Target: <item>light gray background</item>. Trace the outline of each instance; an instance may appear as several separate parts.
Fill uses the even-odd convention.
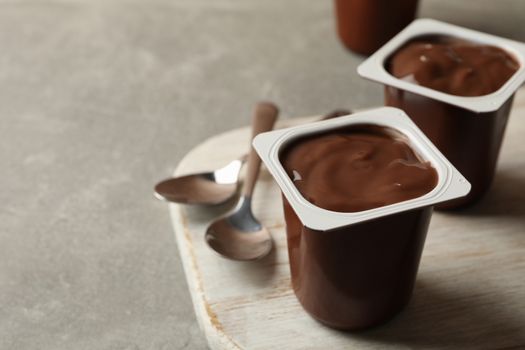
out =
[[[331,1],[277,0],[84,1],[0,1],[0,204],[0,349],[205,349],[206,343],[196,323],[165,204],[152,199],[152,184],[169,175],[184,153],[211,135],[248,124],[253,103],[262,98],[275,101],[281,108],[283,117],[320,114],[337,107],[358,108],[382,103],[380,87],[358,79],[354,70],[362,58],[345,51],[334,36]],[[525,0],[424,0],[419,14],[525,41]]]

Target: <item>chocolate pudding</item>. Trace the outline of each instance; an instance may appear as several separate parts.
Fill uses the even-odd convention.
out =
[[[337,29],[339,37],[343,44],[352,51],[362,54],[368,55],[374,52],[405,27],[415,18],[418,2],[418,0],[335,0],[335,11],[337,23]]]
[[[390,86],[385,86],[385,105],[402,108],[447,158],[467,179],[473,185],[469,196],[435,206],[439,209],[454,209],[472,204],[481,198],[489,188],[495,172],[498,156],[512,103],[513,97],[509,98],[500,108],[492,112],[478,113],[421,95]],[[386,65],[387,70],[394,76],[444,93],[470,97],[487,95],[499,90],[511,77],[519,69],[519,65],[512,55],[498,47],[474,43],[454,38],[433,36],[418,38],[409,42],[392,55]]]
[[[477,44],[458,39],[446,38],[429,38],[425,39],[417,39],[406,44],[393,55],[388,65],[389,72],[396,77],[407,81],[439,91],[458,96],[483,96],[494,92],[501,88],[519,68],[517,61],[508,53],[497,47]]]
[[[295,293],[305,310],[317,320],[333,328],[350,330],[362,329],[385,322],[401,310],[410,299],[432,211],[431,206],[385,216],[372,220],[328,231],[318,231],[305,227],[283,195],[283,200],[292,284]],[[420,159],[401,134],[387,128],[369,125],[357,125],[352,127],[300,138],[291,142],[280,155],[282,165],[302,195],[318,207],[339,212],[355,212],[379,207],[422,196],[434,188],[438,180],[437,172],[429,163]]]
[[[419,197],[431,191],[437,184],[437,172],[429,163],[421,160],[401,137],[396,137],[384,128],[375,126],[360,126],[349,129],[301,139],[296,141],[283,152],[280,157],[284,168],[302,195],[309,201],[317,206],[328,210],[340,212],[356,212],[384,206]]]

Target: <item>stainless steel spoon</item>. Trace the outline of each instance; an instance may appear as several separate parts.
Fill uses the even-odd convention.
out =
[[[154,189],[154,194],[156,198],[164,201],[181,203],[185,204],[214,205],[220,204],[231,198],[236,194],[238,185],[240,171],[247,158],[247,154],[240,158],[217,170],[203,173],[192,174],[163,180],[156,185]],[[329,119],[352,113],[348,110],[342,109],[337,109],[322,117],[321,120]]]
[[[243,164],[247,160],[247,155],[240,158],[217,170],[209,172],[193,174],[167,179],[160,182],[154,187],[154,194],[158,199],[166,201],[188,204],[213,205],[222,203],[226,201],[236,193],[239,179],[239,174]]]
[[[205,235],[205,239],[207,243],[211,248],[224,257],[235,260],[245,261],[258,259],[268,254],[272,247],[272,242],[270,234],[265,227],[261,225],[253,215],[251,208],[252,195],[256,182],[259,173],[261,161],[252,146],[251,148],[248,160],[248,166],[241,196],[234,210],[225,216],[220,218],[215,221],[208,227]],[[277,107],[270,103],[264,102],[257,105],[255,111],[252,126],[252,138],[258,134],[272,129],[278,115],[278,111]]]

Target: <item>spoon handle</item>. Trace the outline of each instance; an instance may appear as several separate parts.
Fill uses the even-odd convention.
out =
[[[255,108],[252,124],[252,139],[260,133],[272,130],[277,118],[279,111],[275,105],[269,102],[259,102]],[[261,161],[253,147],[251,145],[249,155],[246,175],[242,192],[242,196],[251,197],[259,173]]]

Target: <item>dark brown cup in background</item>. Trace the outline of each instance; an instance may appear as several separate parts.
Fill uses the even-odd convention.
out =
[[[404,308],[411,296],[432,212],[432,206],[400,213],[339,229],[328,231],[319,231],[308,228],[300,220],[283,195],[283,202],[292,285],[295,293],[303,308],[313,317],[322,323],[337,329],[354,330],[366,328],[386,322]]]
[[[435,209],[454,209],[464,207],[474,203],[480,199],[489,189],[495,174],[498,158],[513,100],[513,96],[508,99],[500,108],[492,112],[478,113],[390,86],[386,86],[384,90],[385,96],[385,105],[399,108],[405,111],[417,125],[459,171],[468,179],[472,186],[471,192],[465,197],[437,205]]]
[[[498,158],[515,93],[525,80],[525,45],[522,43],[438,21],[429,19],[417,19],[362,63],[358,68],[359,76],[384,84],[385,104],[404,110],[415,123],[447,158],[466,178],[472,184],[472,189],[468,196],[436,205],[436,209],[458,209],[476,203],[489,189],[495,174]],[[433,43],[461,42],[478,44],[496,48],[515,61],[516,69],[508,79],[506,71],[496,76],[507,78],[500,87],[491,92],[475,94],[455,94],[446,90],[441,91],[421,85],[408,75],[404,77],[397,77],[391,72],[394,59],[401,57],[406,60],[407,66],[414,65],[414,57],[396,56],[402,49],[416,41],[430,46],[426,49],[431,49]],[[423,54],[418,58],[429,69],[420,74],[420,78],[432,77],[445,69],[447,60],[441,66],[439,55],[431,61]],[[461,81],[461,72],[453,77],[459,80],[447,80],[450,85],[435,85],[447,87]],[[467,75],[474,71],[468,67],[465,71]],[[455,91],[460,91],[461,85],[455,84]],[[485,69],[494,72],[494,66],[489,66]],[[454,53],[448,52],[449,57],[454,58]],[[475,67],[480,73],[484,67]]]
[[[335,13],[338,35],[343,44],[349,49],[357,53],[369,56],[415,19],[418,4],[418,0],[335,0]]]

